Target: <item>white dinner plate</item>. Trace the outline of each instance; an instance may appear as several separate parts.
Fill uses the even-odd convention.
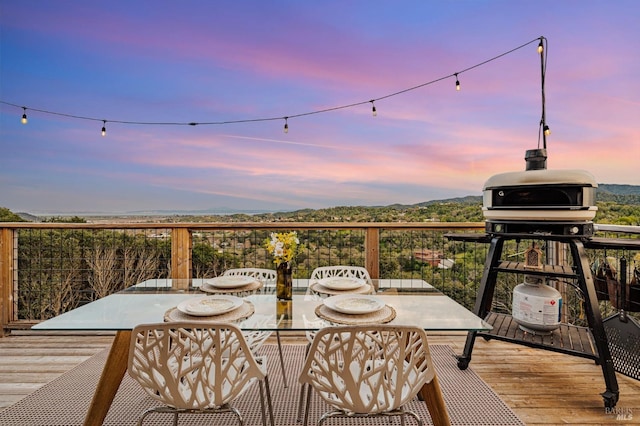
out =
[[[256,279],[252,277],[244,275],[224,275],[209,279],[205,282],[210,285],[217,288],[233,288],[242,287],[250,284],[256,281]]]
[[[318,283],[327,288],[334,290],[352,290],[361,287],[366,284],[365,280],[353,277],[343,277],[335,276],[333,277],[329,277],[318,280]]]
[[[342,294],[325,298],[323,302],[329,308],[341,313],[350,314],[363,314],[375,312],[383,308],[385,304],[380,298],[368,295],[346,294]]]
[[[178,304],[177,309],[186,314],[196,316],[211,316],[218,315],[229,312],[241,306],[244,303],[242,299],[234,296],[220,295],[200,297],[185,300]]]

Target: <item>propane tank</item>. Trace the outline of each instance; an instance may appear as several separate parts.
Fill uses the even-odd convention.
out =
[[[559,327],[562,302],[562,298],[560,292],[545,283],[546,278],[538,278],[525,275],[525,282],[518,285],[513,289],[512,310],[512,316],[522,330],[535,334],[549,334]]]

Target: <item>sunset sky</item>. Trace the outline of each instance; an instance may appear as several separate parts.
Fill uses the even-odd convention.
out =
[[[546,120],[553,133],[547,139],[548,169],[581,169],[591,172],[598,183],[640,184],[640,4],[637,0],[441,1],[378,1],[374,0],[262,1],[0,0],[0,207],[37,214],[108,213],[218,209],[278,211],[339,206],[410,204],[437,199],[481,194],[484,182],[495,173],[525,170],[524,151],[538,147],[541,112],[541,66],[537,46],[540,35],[547,39]],[[376,100],[377,116],[373,117],[371,99]],[[462,90],[454,90],[457,71]],[[25,126],[19,121],[24,111],[29,119]],[[287,117],[288,133],[282,131]]]

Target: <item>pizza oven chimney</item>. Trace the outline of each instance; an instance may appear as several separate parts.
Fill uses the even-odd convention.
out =
[[[546,169],[547,152],[546,149],[532,149],[526,151],[525,157],[526,165],[526,170],[542,170]]]

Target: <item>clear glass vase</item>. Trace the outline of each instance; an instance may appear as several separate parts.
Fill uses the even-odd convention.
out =
[[[288,262],[283,262],[277,266],[276,293],[277,299],[284,300],[292,300],[292,265]]]
[[[293,318],[293,304],[292,300],[277,299],[276,302],[276,310],[277,320],[280,328],[291,328],[291,321]]]

